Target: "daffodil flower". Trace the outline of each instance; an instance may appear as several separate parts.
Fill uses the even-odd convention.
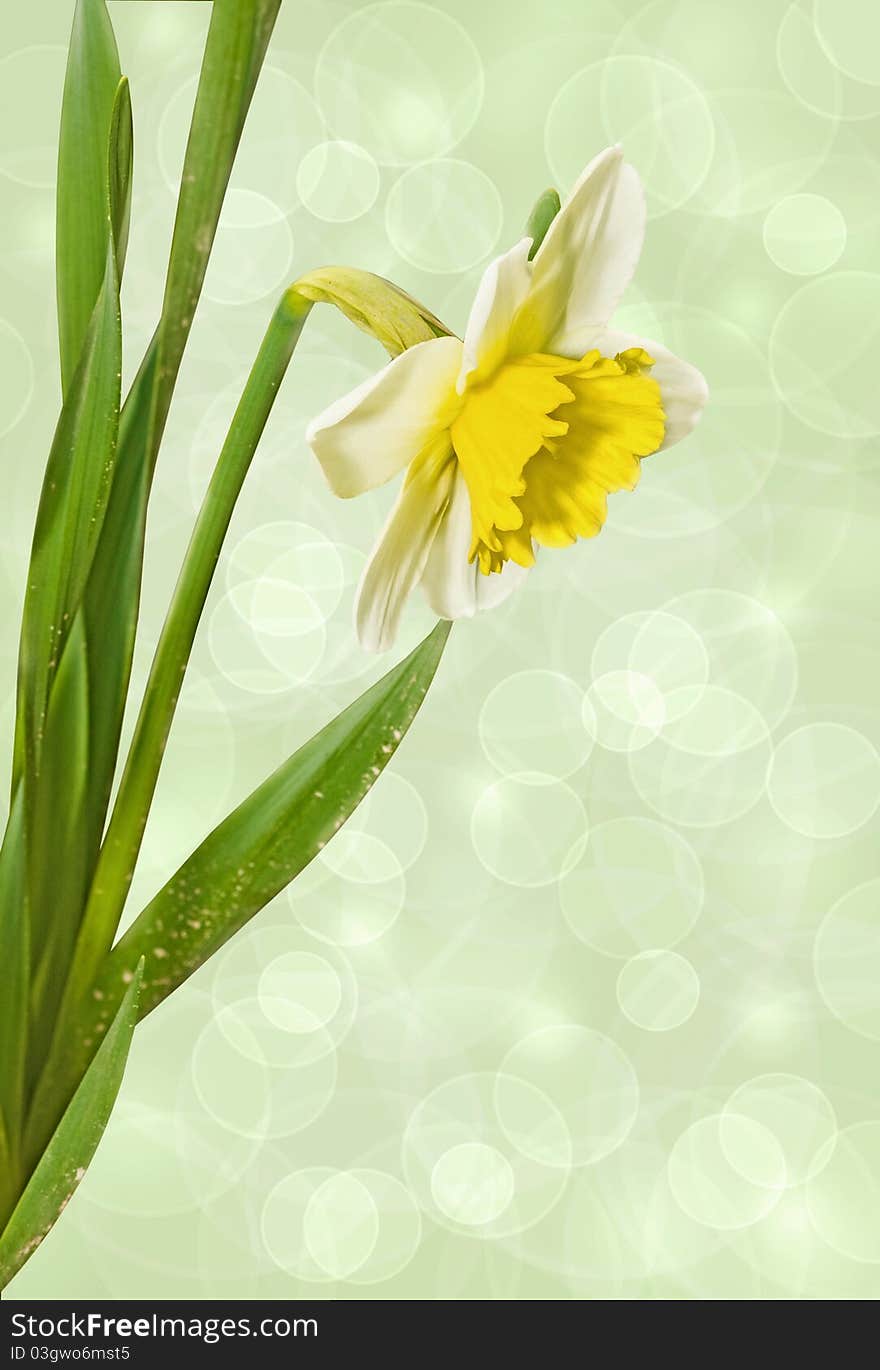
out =
[[[334,492],[345,499],[372,490],[406,470],[403,488],[362,576],[357,598],[356,625],[364,647],[382,651],[393,644],[407,596],[420,583],[436,615],[452,620],[499,603],[523,580],[540,547],[557,549],[598,533],[605,520],[608,493],[636,487],[642,458],[669,446],[693,429],[708,395],[702,374],[657,343],[614,331],[608,323],[635,269],[645,233],[645,200],[640,178],[618,148],[609,148],[588,165],[532,257],[533,241],[527,236],[486,268],[462,340],[447,335],[420,342],[329,408],[309,426],[308,439]]]

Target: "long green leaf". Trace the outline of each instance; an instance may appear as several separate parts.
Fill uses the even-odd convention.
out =
[[[88,887],[88,874],[95,855],[86,848],[86,811],[77,794],[88,779],[88,662],[79,606],[97,544],[111,480],[119,419],[121,355],[121,324],[114,247],[108,242],[106,272],[77,371],[64,405],[50,455],[39,508],[30,563],[21,636],[13,804],[22,803],[27,927],[16,921],[31,950],[30,1027],[26,1074],[28,1090],[42,1065]],[[60,865],[66,875],[59,888],[55,877]]]
[[[142,955],[146,958],[142,1012],[147,1013],[197,969],[242,926],[295,878],[347,820],[391,759],[419,709],[435,674],[451,625],[442,621],[405,660],[395,667],[292,756],[215,829],[143,911],[111,953],[97,985],[105,995]]]
[[[97,549],[112,484],[119,425],[122,349],[118,254],[127,239],[132,163],[131,110],[127,84],[119,75],[116,47],[103,0],[82,0],[78,6],[65,87],[59,167],[59,321],[65,389],[62,410],[47,465],[35,527],[21,633],[13,802],[24,814],[16,837],[23,849],[26,919],[15,920],[29,947],[29,1027],[24,1089],[27,1093],[43,1063],[85,901],[99,837],[88,824],[89,733],[89,662],[81,602]],[[22,854],[7,857],[20,868]]]
[[[106,959],[91,994],[82,999],[41,1080],[29,1123],[29,1149],[38,1148],[54,1122],[53,1112],[71,1092],[90,1055],[97,1032],[113,1013],[132,969],[143,956],[145,965],[141,1012],[146,1014],[182,983],[313,859],[361,802],[392,757],[416,715],[436,671],[451,625],[443,621],[410,655],[300,749],[210,834],[140,915]]]
[[[87,796],[89,783],[89,672],[81,614],[77,616],[67,640],[51,694],[42,749],[40,775],[27,809],[28,890],[31,955],[30,1029],[27,1078],[30,1082],[42,1067],[50,1042],[87,894],[92,854],[89,847]]]
[[[122,412],[113,488],[82,607],[86,631],[87,653],[100,667],[90,672],[90,704],[89,823],[93,846],[100,842],[113,781],[135,641],[148,487],[148,476],[145,458],[149,437],[151,397],[157,361],[155,340],[148,352]]]
[[[120,80],[116,93],[112,112],[109,141],[108,178],[108,195],[118,274],[122,278],[129,239],[134,153],[133,117],[128,79],[124,77]]]
[[[57,289],[62,380],[65,396],[73,382],[104,275],[107,255],[107,156],[112,118],[121,75],[117,46],[104,0],[78,0],[73,25],[63,99],[59,152],[57,199]]]
[[[23,621],[19,674],[19,707],[23,717],[24,761],[32,778],[38,771],[50,688],[85,587],[100,532],[111,484],[119,419],[121,356],[121,323],[115,257],[112,245],[106,247],[105,275],[74,382],[65,401],[48,460],[33,541]]]
[[[12,807],[0,854],[0,963],[3,969],[3,982],[0,994],[0,1225],[4,1220],[9,1206],[16,1196],[19,1177],[19,1145],[24,1099],[29,972],[30,968],[23,839],[23,802],[20,795]]]
[[[281,0],[215,0],[185,160],[161,321],[123,409],[114,479],[100,540],[83,602],[88,657],[101,665],[90,674],[90,765],[89,824],[94,836],[102,832],[112,786],[129,683],[139,609],[147,511],[152,476],[175,383],[201,290],[227,186],[258,76]]]
[[[46,1236],[66,1206],[82,1178],[98,1146],[121,1085],[135,1023],[142,970],[140,964],[135,969],[110,1026],[40,1159],[0,1238],[0,1289],[4,1288]]]
[[[33,778],[37,772],[49,694],[91,570],[111,492],[119,425],[122,346],[119,294],[121,259],[127,242],[132,176],[133,139],[128,82],[119,76],[115,41],[103,0],[79,0],[65,85],[60,159],[58,277],[65,396],[44,479],[29,570],[20,659],[15,780],[27,764]],[[97,127],[104,141],[97,146]]]

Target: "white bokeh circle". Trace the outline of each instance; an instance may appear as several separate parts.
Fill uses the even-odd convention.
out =
[[[628,756],[630,779],[641,798],[660,818],[692,829],[716,828],[742,817],[760,801],[765,792],[766,773],[771,753],[771,740],[763,719],[746,699],[720,687],[707,686],[694,709],[666,729],[663,736],[648,747]]]
[[[727,1101],[723,1112],[751,1119],[769,1130],[775,1137],[784,1154],[787,1183],[791,1186],[799,1185],[817,1175],[828,1162],[836,1144],[838,1128],[835,1112],[825,1093],[812,1082],[797,1075],[779,1072],[766,1074],[746,1081],[735,1089]]]
[[[708,660],[708,679],[713,685],[725,687],[748,700],[771,728],[776,727],[788,713],[797,689],[799,660],[787,626],[773,608],[756,598],[730,588],[708,587],[688,591],[664,604],[662,612],[685,622],[700,639]],[[688,696],[684,682],[677,698],[681,701],[678,713],[689,712],[702,696],[695,679]]]
[[[764,220],[763,239],[768,256],[780,269],[795,275],[813,275],[821,273],[835,264],[845,249],[847,234],[846,222],[838,207],[824,196],[807,192],[783,198],[772,207]]]
[[[257,995],[262,1011],[271,1022],[284,1030],[300,1034],[313,1032],[328,1025],[338,1014],[343,1001],[344,989],[337,970],[323,957],[311,952],[290,951],[276,958],[263,970],[257,985]]]
[[[242,189],[229,189],[214,242],[204,286],[205,296],[218,304],[241,306],[260,299],[291,284],[294,244],[291,227],[283,209],[263,193]]]
[[[290,888],[287,897],[300,924],[321,941],[343,947],[358,947],[374,942],[389,932],[403,909],[406,895],[406,878],[399,858],[387,843],[372,833],[355,826],[344,826]]]
[[[382,165],[404,165],[442,156],[458,144],[471,128],[481,108],[484,90],[483,63],[473,41],[459,21],[434,7],[409,0],[383,0],[346,15],[329,36],[317,58],[314,87],[323,114],[336,137],[359,144]]]
[[[475,804],[471,819],[471,838],[476,855],[488,871],[506,884],[520,887],[535,888],[552,884],[576,864],[588,840],[588,819],[582,803],[571,787],[560,781],[535,786],[530,777],[509,776],[494,782],[485,788]]]
[[[340,1172],[326,1177],[309,1196],[303,1216],[303,1239],[306,1249],[318,1267],[334,1280],[345,1279],[359,1270],[369,1259],[377,1244],[380,1228],[380,1216],[370,1191],[355,1174]]]
[[[329,1167],[313,1167],[290,1173],[277,1182],[264,1200],[260,1222],[262,1242],[272,1261],[288,1274],[309,1283],[322,1284],[343,1280],[353,1285],[378,1285],[393,1278],[410,1263],[418,1249],[422,1232],[421,1214],[409,1191],[395,1176],[372,1168],[354,1167],[343,1172]]]
[[[299,199],[297,176],[303,158],[326,138],[326,127],[310,91],[295,76],[270,62],[264,64],[247,119],[247,130],[230,179],[231,195],[245,194],[251,227],[260,227],[262,214],[269,224],[295,210]],[[197,90],[197,77],[188,77],[169,100],[158,122],[157,152],[160,171],[168,190],[178,194],[191,115]],[[267,191],[273,200],[264,202]],[[258,200],[246,198],[256,193]]]
[[[584,765],[592,749],[592,738],[582,722],[583,689],[567,675],[543,669],[531,669],[518,672],[500,681],[488,694],[481,709],[478,726],[481,744],[488,759],[502,775],[532,776],[538,784],[547,779],[566,780]]]
[[[598,1031],[574,1024],[563,1024],[539,1029],[518,1041],[504,1057],[496,1084],[496,1108],[503,1127],[508,1113],[513,1118],[517,1090],[511,1082],[522,1082],[538,1090],[553,1104],[555,1134],[551,1143],[541,1133],[528,1135],[519,1129],[517,1145],[538,1161],[568,1167],[594,1164],[622,1145],[633,1126],[639,1109],[639,1083],[631,1063],[617,1043]],[[559,1156],[558,1118],[564,1122],[570,1146]]]
[[[851,1260],[873,1264],[880,1264],[880,1121],[868,1120],[849,1126],[839,1133],[833,1155],[819,1173],[809,1180],[806,1192],[809,1212],[815,1230],[832,1249]]]
[[[257,1044],[256,1057],[258,1064],[265,1062],[283,1065],[291,1060],[302,1063],[334,1051],[352,1028],[358,1009],[358,982],[344,953],[321,943],[289,921],[283,924],[255,925],[234,940],[217,956],[212,993],[220,1031],[246,1056],[251,1053],[253,1042]]]
[[[726,1231],[747,1227],[765,1217],[777,1203],[785,1187],[786,1175],[784,1154],[774,1135],[760,1123],[731,1113],[707,1116],[690,1125],[677,1139],[669,1155],[667,1175],[671,1192],[682,1210],[696,1222],[709,1228]]]
[[[630,670],[613,670],[593,679],[584,699],[583,710],[584,730],[592,733],[599,745],[610,751],[632,753],[648,745],[662,732],[667,716],[664,696],[651,676]]]
[[[348,223],[368,213],[375,203],[380,190],[380,172],[374,160],[367,151],[356,144],[342,140],[332,140],[320,144],[308,151],[299,165],[296,182],[299,196],[306,209],[318,219],[331,223]]]
[[[619,973],[616,986],[617,1000],[624,1015],[637,1026],[647,1031],[660,1032],[672,1030],[687,1022],[696,1010],[700,995],[700,980],[690,960],[673,951],[662,949],[645,951],[627,961]]]
[[[449,1080],[435,1088],[413,1111],[403,1136],[403,1162],[407,1185],[421,1207],[441,1226],[482,1239],[513,1235],[534,1225],[556,1205],[563,1193],[569,1172],[567,1166],[539,1161],[522,1149],[523,1130],[509,1137],[498,1114],[498,1075],[481,1071]],[[564,1128],[552,1101],[525,1081],[513,1080],[506,1087],[506,1102],[518,1124],[528,1115],[528,1135],[553,1136],[554,1157],[559,1157]],[[543,1118],[543,1129],[535,1117]]]
[[[874,118],[880,110],[880,87],[851,78],[835,64],[822,42],[813,19],[812,4],[793,0],[782,19],[777,35],[776,54],[780,72],[789,90],[809,109],[830,119],[854,121]]]
[[[442,1153],[433,1166],[430,1179],[431,1194],[438,1209],[454,1222],[465,1227],[478,1227],[500,1220],[513,1201],[516,1187],[513,1169],[503,1152],[485,1142],[460,1142]]]
[[[820,42],[834,64],[849,77],[864,84],[880,86],[880,75],[876,60],[877,47],[880,42],[880,26],[876,4],[869,0],[813,0],[813,16]]]
[[[880,999],[876,990],[880,979],[880,938],[876,935],[880,916],[880,877],[852,887],[837,901],[824,918],[816,934],[813,951],[813,968],[819,992],[831,1013],[848,1028],[876,1041],[880,1041]]]
[[[638,679],[651,682],[652,690],[645,684],[642,692],[653,701],[653,711],[662,716],[662,725],[681,716],[693,708],[709,678],[710,668],[707,650],[700,633],[689,621],[665,610],[626,613],[610,623],[596,640],[591,659],[591,676],[595,681],[632,672]],[[660,730],[647,728],[645,744]]]
[[[880,434],[880,392],[874,382],[870,363],[880,334],[880,274],[863,271],[837,271],[806,282],[785,302],[776,318],[769,339],[770,372],[780,399],[800,421],[831,437],[846,439],[868,438]]]
[[[802,835],[815,839],[841,838],[856,831],[870,821],[880,805],[880,756],[872,743],[859,732],[838,723],[816,722],[799,728],[781,740],[773,753],[767,776],[767,789],[771,804],[781,820]]]
[[[248,999],[224,1006],[200,1034],[192,1056],[192,1074],[196,1093],[204,1109],[225,1129],[241,1137],[261,1139],[286,1137],[309,1126],[325,1109],[335,1092],[337,1072],[336,1053],[328,1034],[326,1048],[315,1051],[311,1033],[304,1038],[278,1027],[265,1016],[258,999]]]
[[[673,829],[652,819],[634,817],[610,820],[593,828],[584,857],[560,882],[560,903],[568,924],[579,939],[604,954],[623,960],[644,951],[673,947],[687,935],[702,912],[706,885],[698,856],[684,837]]]
[[[438,274],[459,273],[468,270],[487,258],[497,244],[503,222],[503,206],[497,189],[486,173],[469,163],[456,159],[439,159],[415,166],[403,172],[389,193],[385,209],[386,230],[391,244],[403,259],[421,270]]]
[[[583,131],[585,120],[603,128],[606,143],[621,142],[646,185],[649,216],[663,215],[685,204],[699,189],[711,165],[715,147],[715,129],[711,110],[703,92],[684,69],[658,56],[624,54],[609,57],[576,73],[559,89],[548,112],[545,127],[545,141],[548,160],[557,179],[568,188],[585,165]]]

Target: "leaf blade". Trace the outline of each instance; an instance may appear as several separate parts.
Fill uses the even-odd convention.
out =
[[[24,1107],[25,1067],[28,1041],[27,1024],[28,991],[30,964],[23,839],[23,801],[20,792],[13,803],[0,853],[0,963],[4,967],[3,992],[0,996],[0,1061],[3,1067],[0,1077],[0,1123],[3,1135],[3,1167],[0,1171],[0,1224],[16,1194],[19,1165],[18,1153]]]
[[[83,998],[72,1014],[41,1079],[28,1124],[28,1147],[35,1150],[50,1128],[56,1103],[68,1096],[89,1058],[89,1044],[112,1013],[133,966],[144,956],[145,970],[141,1005],[142,1015],[152,1010],[307,865],[367,793],[390,760],[416,716],[438,666],[451,626],[442,621],[417,649],[306,744],[215,829],[137,919],[103,963],[90,995]],[[200,917],[208,892],[226,917]],[[240,879],[244,870],[253,876],[249,884]]]
[[[104,993],[133,961],[148,956],[142,1008],[146,1014],[202,964],[308,864],[356,808],[391,759],[419,709],[438,666],[451,625],[444,621],[403,661],[310,740],[215,829],[138,918],[111,953],[99,982]],[[157,967],[156,948],[164,952]]]
[[[121,74],[117,47],[105,0],[78,0],[73,24],[63,98],[58,167],[56,276],[63,392],[67,394],[73,381],[104,275],[106,256],[107,148]]]
[[[108,165],[108,201],[118,273],[122,278],[127,250],[131,216],[131,199],[134,158],[133,114],[128,79],[122,76],[117,88],[111,116]]]
[[[106,273],[75,379],[63,407],[50,453],[38,511],[29,568],[20,646],[15,781],[25,781],[26,828],[36,795],[50,696],[90,571],[106,509],[114,465],[119,421],[121,354],[121,318],[113,245],[107,249]]]
[[[79,1184],[99,1144],[121,1085],[132,1036],[137,1019],[137,1003],[142,971],[138,966],[109,1028],[79,1086],[34,1170],[26,1187],[0,1237],[0,1290],[5,1287],[49,1232]]]

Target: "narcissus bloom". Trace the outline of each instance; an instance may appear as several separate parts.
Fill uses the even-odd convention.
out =
[[[363,646],[380,651],[392,645],[407,596],[419,583],[438,616],[454,620],[500,602],[521,582],[540,548],[558,548],[597,533],[605,522],[607,494],[637,485],[641,459],[677,441],[694,428],[708,393],[701,373],[657,343],[614,331],[608,323],[637,265],[645,229],[645,200],[640,178],[613,147],[589,164],[531,260],[532,239],[528,236],[486,268],[462,340],[447,336],[419,342],[321,415],[309,428],[308,439],[335,494],[345,498],[365,493],[406,470],[402,491],[362,577],[355,618]]]

